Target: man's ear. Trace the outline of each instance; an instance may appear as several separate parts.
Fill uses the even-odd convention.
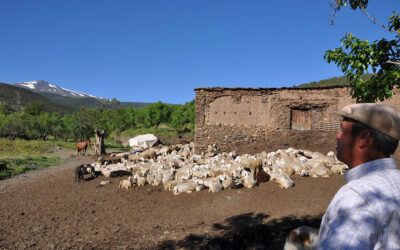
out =
[[[361,131],[358,136],[358,146],[361,148],[363,148],[369,145],[370,142],[371,144],[371,139],[372,139],[370,131],[367,129],[365,129]]]

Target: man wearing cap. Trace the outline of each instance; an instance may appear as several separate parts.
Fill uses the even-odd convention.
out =
[[[343,117],[340,130],[336,136],[337,142],[337,158],[348,165],[350,169],[343,175],[347,183],[338,191],[331,202],[322,220],[319,236],[319,244],[318,249],[400,249],[400,170],[398,170],[394,159],[389,157],[396,151],[400,137],[400,112],[390,105],[382,104],[352,104],[343,108],[339,113]]]

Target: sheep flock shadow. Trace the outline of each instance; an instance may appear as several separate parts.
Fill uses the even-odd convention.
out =
[[[195,235],[191,234],[179,241],[168,240],[163,242],[156,247],[158,249],[241,249],[283,249],[286,236],[291,230],[301,226],[319,227],[321,222],[322,215],[317,217],[306,217],[298,218],[293,216],[289,216],[278,219],[274,219],[264,223],[263,221],[269,218],[269,215],[263,214],[246,213],[225,219],[225,224],[213,224],[213,236],[203,235]]]

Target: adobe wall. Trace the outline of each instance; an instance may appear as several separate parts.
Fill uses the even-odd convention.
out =
[[[295,122],[310,130],[333,131],[338,131],[341,118],[335,113],[346,105],[353,102],[351,98],[347,87],[332,87],[328,88],[287,88],[273,89],[261,88],[257,89],[247,88],[195,88],[196,121],[195,136],[195,152],[205,151],[210,144],[216,144],[224,151],[230,151],[233,145],[242,145],[257,142],[267,143],[268,139],[278,131],[290,130],[297,127]],[[400,108],[400,101],[393,97],[388,103]],[[294,116],[299,114],[299,118]]]

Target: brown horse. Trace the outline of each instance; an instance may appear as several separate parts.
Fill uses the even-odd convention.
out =
[[[83,152],[83,154],[84,152],[86,157],[86,151],[89,144],[90,146],[91,141],[90,143],[90,139],[85,140],[87,141],[82,142],[78,142],[77,145],[77,150],[78,156],[82,150]]]

